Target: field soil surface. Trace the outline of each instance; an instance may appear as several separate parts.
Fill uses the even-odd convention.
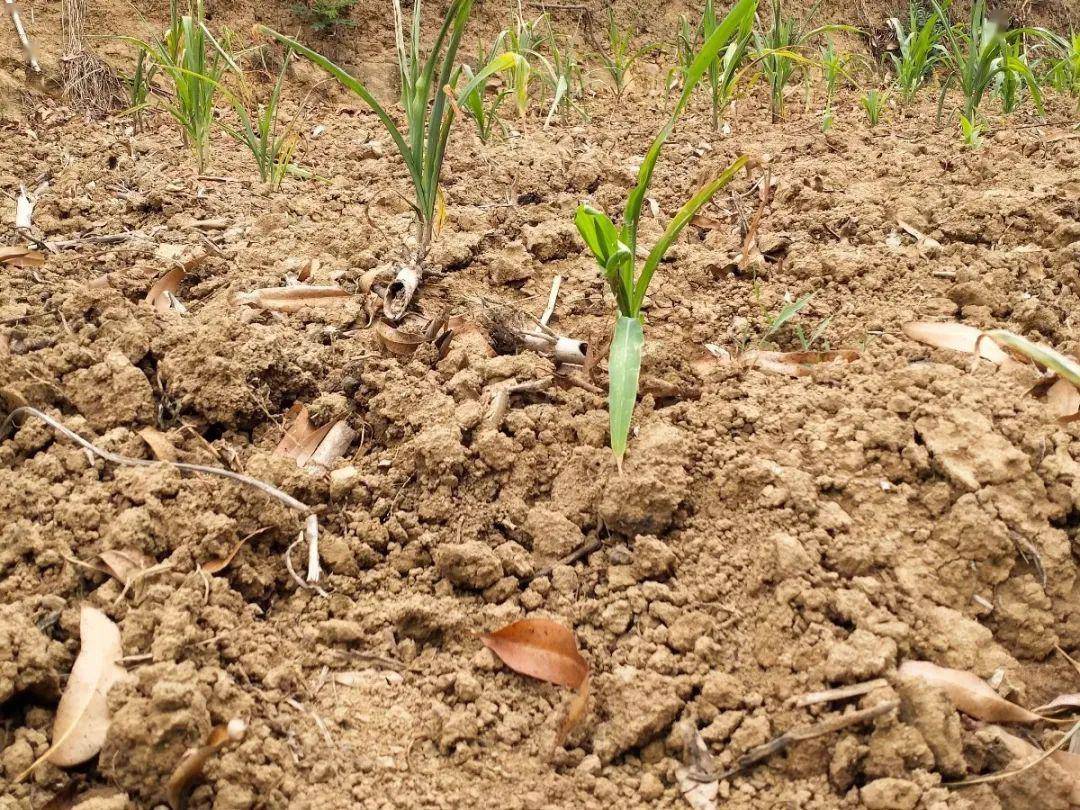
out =
[[[288,178],[278,194],[259,185],[250,157],[219,133],[201,177],[170,119],[158,113],[136,134],[125,117],[89,121],[40,88],[18,97],[0,131],[0,188],[12,195],[48,175],[33,216],[34,234],[55,245],[41,266],[0,268],[0,412],[29,403],[109,452],[151,460],[163,436],[179,461],[225,468],[275,485],[318,512],[323,580],[309,587],[302,515],[243,483],[164,467],[124,467],[95,458],[37,418],[21,420],[0,444],[0,807],[110,809],[157,806],[183,753],[234,717],[247,722],[246,737],[210,758],[189,808],[681,808],[687,729],[697,727],[719,771],[786,730],[897,700],[899,709],[789,747],[717,785],[722,808],[1068,809],[1078,790],[1058,762],[1047,761],[1005,781],[955,790],[943,784],[1008,766],[1000,740],[930,687],[897,678],[901,662],[921,659],[993,679],[1000,693],[1029,708],[1080,688],[1080,674],[1060,652],[1080,658],[1080,422],[1060,425],[1045,401],[1028,393],[1037,376],[913,342],[901,330],[911,320],[942,320],[1013,331],[1072,353],[1080,344],[1080,143],[1070,103],[1051,98],[1045,120],[1018,114],[990,134],[979,151],[963,150],[954,126],[935,126],[933,91],[870,130],[851,90],[840,95],[833,130],[820,132],[821,87],[796,85],[785,122],[771,124],[760,84],[714,133],[702,97],[683,118],[660,158],[640,241],[649,246],[685,199],[742,153],[754,159],[670,250],[648,294],[642,393],[622,474],[608,449],[604,351],[614,303],[571,221],[582,199],[618,213],[668,108],[661,65],[645,63],[621,103],[601,87],[586,102],[592,119],[544,122],[539,107],[485,147],[466,120],[455,125],[444,172],[446,215],[417,304],[428,317],[454,317],[451,342],[397,356],[371,323],[366,274],[402,261],[413,233],[407,176],[373,114],[302,64],[286,84],[288,115],[309,89],[297,160],[320,179]],[[119,625],[128,676],[108,692],[111,723],[100,755],[75,769],[46,764],[14,781],[49,745],[56,708],[78,651],[81,606],[97,606]],[[510,672],[481,643],[479,635],[527,615],[553,618],[573,629],[592,672],[588,710],[563,747],[553,745],[572,693]],[[550,328],[600,349],[598,367],[557,377],[550,357],[516,348],[508,329],[542,315],[555,278],[562,278]],[[317,426],[343,421],[356,434],[342,455],[312,470],[275,451],[301,403]],[[817,348],[852,350],[852,361],[813,365],[799,378],[716,358],[748,347],[792,351],[818,331]],[[350,295],[283,314],[246,303],[243,295],[302,274]],[[370,76],[392,82],[384,17],[372,11],[361,30],[379,30],[377,54],[331,42]],[[135,553],[149,571],[126,587],[101,569],[101,552]],[[175,294],[186,312],[145,302],[153,282],[180,264],[188,269]],[[797,708],[793,697],[881,678],[868,694]],[[813,292],[803,311],[771,335],[769,323],[786,304]],[[60,40],[40,7],[42,43]],[[499,388],[522,385],[493,417]],[[1056,732],[1043,723],[1029,739],[1048,745]],[[757,251],[741,256],[755,218]],[[115,34],[120,17],[94,23]]]

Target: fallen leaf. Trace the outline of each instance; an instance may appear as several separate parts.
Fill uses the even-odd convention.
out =
[[[246,542],[255,537],[268,531],[270,527],[263,527],[251,533],[237,541],[225,557],[212,559],[204,563],[199,566],[203,571],[209,574],[215,574],[223,570],[230,565],[235,556]]]
[[[1004,351],[992,340],[983,337],[985,332],[977,328],[953,322],[913,322],[903,325],[903,331],[908,337],[933,347],[949,349],[975,355],[977,344],[980,357],[999,365],[1008,363],[1010,359]]]
[[[274,454],[293,458],[298,466],[304,466],[318,448],[335,423],[329,423],[320,427],[315,427],[311,422],[307,407],[296,403],[290,410],[289,414],[294,420],[275,449]]]
[[[1040,722],[1044,718],[1001,697],[986,682],[969,672],[941,667],[927,661],[906,661],[898,668],[898,675],[902,678],[919,678],[944,691],[958,710],[975,718],[989,722],[1028,723]]]
[[[851,362],[859,358],[859,353],[854,350],[836,350],[817,352],[784,352],[761,351],[748,352],[740,357],[751,366],[774,373],[798,377],[806,376],[811,373],[811,366],[839,361]]]
[[[571,630],[555,622],[545,619],[523,619],[481,637],[482,642],[508,666],[516,672],[549,682],[576,689],[582,685],[589,673],[588,665],[578,650],[575,636]]]
[[[312,306],[335,304],[351,297],[349,292],[338,286],[323,286],[299,284],[289,286],[259,289],[251,292],[237,294],[236,303],[253,305],[275,311],[289,313],[295,312],[305,307]]]
[[[137,432],[147,445],[156,459],[161,461],[176,462],[178,458],[176,449],[163,432],[150,427],[144,427]]]
[[[128,586],[134,577],[154,566],[156,561],[139,551],[111,550],[106,550],[99,553],[98,557],[108,572],[122,584]]]
[[[898,226],[916,240],[916,245],[920,251],[925,253],[931,256],[936,254],[941,248],[940,242],[928,236],[902,219],[898,218],[896,219]]]
[[[21,268],[30,268],[43,266],[45,262],[45,255],[39,251],[17,246],[9,247],[0,246],[0,265]]]
[[[98,753],[104,743],[110,720],[106,697],[113,684],[125,676],[125,672],[118,662],[122,655],[120,630],[102,611],[83,605],[80,618],[80,652],[73,665],[66,687],[58,705],[52,732],[52,743],[46,752],[14,780],[19,782],[46,760],[60,767],[69,767],[86,761]]]
[[[1023,739],[1010,733],[998,726],[993,725],[985,727],[993,732],[996,738],[1004,747],[1020,767],[1032,762],[1045,755],[1043,750]],[[1048,758],[1064,770],[1071,778],[1072,785],[1070,799],[1070,803],[1075,806],[1080,806],[1080,755],[1066,751],[1059,750],[1050,754]]]
[[[179,286],[186,274],[185,270],[178,266],[168,271],[155,282],[146,295],[145,302],[150,304],[158,313],[165,313],[171,310],[186,311],[176,295]]]
[[[693,722],[684,722],[682,726],[684,737],[684,765],[679,766],[675,772],[677,786],[684,797],[694,810],[714,810],[717,806],[716,799],[719,787],[715,765],[707,746]]]
[[[1080,411],[1080,391],[1068,381],[1058,377],[1046,391],[1045,398],[1053,413],[1060,418],[1066,418],[1071,417]]]
[[[1032,710],[1039,714],[1054,714],[1067,712],[1071,710],[1080,710],[1080,693],[1070,693],[1060,695],[1052,700],[1048,703]]]
[[[587,713],[588,703],[590,692],[590,678],[587,674],[567,708],[566,714],[556,734],[555,747],[558,748],[562,746],[573,731],[582,721]]]
[[[397,329],[384,321],[376,322],[375,332],[380,344],[392,354],[399,356],[408,356],[413,354],[418,346],[427,341],[425,336]]]
[[[240,741],[246,732],[246,722],[236,717],[226,725],[217,726],[212,729],[203,745],[189,752],[182,758],[166,784],[166,798],[172,810],[180,810],[184,807],[187,794],[193,785],[201,778],[205,764],[212,755],[230,743]]]

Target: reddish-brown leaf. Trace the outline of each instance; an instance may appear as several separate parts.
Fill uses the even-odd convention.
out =
[[[1042,717],[999,696],[986,682],[969,672],[941,667],[926,661],[906,661],[898,668],[898,675],[902,678],[920,678],[945,692],[958,710],[978,719],[990,722],[1021,723],[1033,723],[1043,721]]]
[[[144,427],[138,431],[138,434],[148,446],[156,459],[161,461],[176,462],[178,457],[176,449],[164,433],[151,427]]]
[[[1040,714],[1054,714],[1068,712],[1074,710],[1080,711],[1080,693],[1066,693],[1058,696],[1048,703],[1034,709],[1033,711]]]
[[[43,266],[45,262],[45,256],[39,251],[24,247],[14,246],[10,247],[0,246],[0,266],[9,266],[19,268],[30,268]]]
[[[275,450],[275,454],[293,458],[300,467],[304,466],[315,452],[335,423],[332,422],[317,428],[312,424],[306,405],[295,404],[289,411],[289,415],[293,417],[293,421]]]
[[[235,556],[247,541],[267,531],[270,527],[263,527],[238,540],[224,557],[212,559],[204,563],[199,566],[203,571],[209,574],[215,574],[223,570],[230,565]]]
[[[160,313],[165,313],[174,308],[175,295],[181,282],[186,274],[185,270],[179,267],[174,267],[157,280],[147,293],[145,301]]]
[[[581,686],[589,671],[588,665],[578,650],[575,636],[571,630],[555,622],[545,619],[524,619],[482,636],[482,642],[498,656],[505,664],[515,671],[538,679],[576,689]]]
[[[587,673],[585,677],[567,708],[566,714],[556,734],[555,747],[559,748],[563,745],[571,733],[581,722],[587,714],[588,703],[590,691],[590,678]]]
[[[204,766],[212,755],[228,744],[242,739],[246,731],[246,725],[242,720],[234,719],[227,725],[222,725],[212,728],[204,744],[185,755],[178,764],[166,784],[166,798],[172,810],[179,810],[184,807],[187,794],[190,789],[202,776]]]

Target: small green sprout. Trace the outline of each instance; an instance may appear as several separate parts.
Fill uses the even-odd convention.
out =
[[[978,149],[982,144],[982,136],[984,129],[983,124],[977,120],[977,116],[970,119],[962,113],[959,118],[960,122],[962,136],[965,146],[971,149]]]
[[[290,5],[291,10],[317,33],[326,33],[340,27],[355,27],[356,22],[347,16],[358,0],[312,0],[306,3],[300,2]]]
[[[621,99],[631,79],[630,72],[637,60],[646,54],[657,49],[659,45],[651,44],[636,49],[633,44],[631,31],[620,29],[613,12],[609,7],[607,33],[609,53],[598,53],[604,68],[610,77],[617,99]]]
[[[889,23],[897,39],[899,54],[890,54],[896,73],[896,81],[905,102],[910,102],[942,56],[939,44],[943,35],[942,17],[933,12],[920,23],[921,6],[913,1],[909,6],[908,23],[906,29],[898,18],[890,18]]]
[[[631,419],[636,399],[644,341],[641,308],[653,275],[670,247],[693,216],[746,165],[747,158],[742,156],[718,176],[706,184],[680,208],[648,255],[639,273],[637,265],[637,230],[642,209],[662,147],[688,103],[695,86],[719,53],[742,26],[745,16],[753,14],[756,0],[739,0],[705,43],[688,70],[681,95],[667,123],[652,142],[639,170],[636,184],[629,196],[623,214],[623,225],[618,230],[606,214],[586,204],[580,205],[574,218],[577,229],[598,263],[616,299],[618,312],[608,363],[610,440],[617,464],[621,467],[627,444]]]
[[[868,90],[859,101],[860,106],[862,107],[866,114],[868,122],[871,128],[876,127],[879,122],[887,100],[888,94],[889,93],[873,88]]]

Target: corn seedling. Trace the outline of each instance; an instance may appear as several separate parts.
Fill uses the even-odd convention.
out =
[[[1080,97],[1080,32],[1071,32],[1068,37],[1053,36],[1052,44],[1059,53],[1059,57],[1053,61],[1046,75],[1048,83],[1058,92]]]
[[[549,29],[547,41],[549,56],[538,53],[534,54],[538,63],[542,69],[538,74],[551,101],[544,126],[548,128],[557,112],[565,116],[573,109],[585,120],[589,119],[581,103],[585,94],[584,73],[571,43],[560,46],[558,36]]]
[[[794,325],[793,330],[803,352],[813,351],[815,348],[815,344],[820,344],[822,350],[828,351],[830,347],[830,343],[824,336],[826,331],[831,323],[832,316],[828,316],[820,321],[807,337],[801,325]]]
[[[981,146],[982,142],[983,125],[976,119],[970,119],[966,116],[961,114],[959,119],[963,141],[968,148],[977,149]]]
[[[942,20],[937,13],[932,13],[920,24],[920,8],[913,3],[909,7],[908,23],[906,31],[899,18],[890,18],[889,23],[897,39],[899,54],[890,54],[896,73],[896,81],[904,101],[910,101],[932,71],[941,56],[940,42],[942,35]]]
[[[1018,39],[1011,42],[1007,41],[1002,44],[1003,62],[1002,69],[997,78],[996,85],[997,93],[1001,100],[1003,111],[1008,114],[1014,112],[1019,105],[1020,97],[1023,87],[1021,78],[1012,66],[1019,63],[1029,66],[1026,52],[1023,49],[1023,41]]]
[[[825,25],[806,30],[798,19],[783,15],[782,0],[771,0],[770,28],[755,33],[756,49],[755,61],[759,61],[770,88],[770,109],[772,121],[777,123],[784,115],[784,92],[793,77],[797,64],[813,64],[802,53],[812,40],[823,34],[835,31],[858,31],[851,26],[835,25]],[[808,14],[808,18],[815,14],[817,7],[815,2]]]
[[[985,0],[973,0],[969,28],[947,27],[942,46],[942,63],[947,71],[938,106],[939,117],[944,104],[945,94],[955,81],[964,96],[962,115],[974,132],[979,107],[987,91],[993,87],[995,80],[1005,72],[1014,74],[1015,80],[1026,87],[1038,112],[1043,112],[1042,95],[1038,81],[1026,63],[1017,57],[1009,45],[1030,35],[1050,40],[1052,36],[1044,29],[1024,28],[1002,31],[995,20],[985,13]],[[932,0],[937,14],[944,20],[948,16],[936,0]]]
[[[484,85],[479,83],[468,95],[463,97],[461,106],[473,120],[476,126],[478,135],[482,143],[487,144],[497,124],[505,132],[506,127],[498,116],[499,108],[512,91],[508,90],[500,90],[488,101]],[[498,55],[494,49],[486,54],[482,54],[476,63],[480,71]],[[461,70],[465,80],[468,84],[475,78],[474,71],[467,65],[462,65]],[[496,48],[502,43],[497,39],[495,46]]]
[[[293,3],[290,8],[293,12],[316,33],[325,33],[341,27],[355,27],[356,22],[347,16],[358,0],[312,0],[307,3]]]
[[[866,114],[868,122],[871,128],[877,127],[886,103],[888,94],[877,89],[869,89],[859,101],[860,106],[862,107]]]
[[[180,126],[185,143],[196,153],[200,173],[204,169],[209,154],[210,136],[214,120],[214,99],[227,68],[238,74],[241,72],[226,49],[211,34],[205,23],[202,0],[197,0],[186,15],[178,14],[178,0],[172,0],[170,7],[170,24],[163,38],[153,44],[129,37],[121,38],[135,44],[154,63],[151,69],[165,75],[172,84],[172,93],[165,108]]]
[[[644,55],[657,49],[658,45],[652,44],[638,48],[634,48],[631,31],[620,29],[613,12],[609,7],[607,34],[609,52],[598,54],[611,80],[617,99],[621,98],[631,80],[630,72],[634,64]]]
[[[679,26],[674,43],[676,64],[667,72],[666,90],[670,92],[682,84],[682,79],[687,73],[697,51],[700,29],[694,27],[685,14],[679,14]]]
[[[401,85],[401,100],[407,128],[402,132],[384,107],[359,80],[325,57],[289,37],[262,26],[259,30],[276,39],[331,75],[343,86],[358,96],[379,118],[399,153],[409,173],[414,191],[413,208],[417,218],[416,252],[412,263],[401,268],[384,296],[384,315],[395,322],[404,314],[420,281],[423,263],[432,239],[438,210],[441,204],[440,178],[446,147],[456,110],[475,89],[485,83],[491,75],[514,67],[522,57],[506,52],[488,63],[458,92],[454,90],[456,56],[472,7],[472,0],[452,0],[426,59],[421,53],[421,1],[415,1],[407,38],[400,0],[393,0],[397,54]],[[450,97],[451,92],[457,92],[457,99]]]
[[[282,86],[291,53],[287,50],[279,73],[267,101],[252,115],[246,102],[242,97],[231,93],[227,94],[239,121],[239,126],[221,125],[227,134],[250,151],[255,159],[260,179],[267,184],[271,190],[277,190],[287,174],[296,170],[292,161],[299,139],[292,125],[280,131],[278,121],[279,104]]]
[[[519,3],[513,27],[507,29],[499,35],[505,43],[505,48],[499,49],[516,54],[519,58],[507,72],[508,83],[515,101],[519,118],[524,118],[527,112],[529,96],[529,86],[532,74],[529,60],[535,58],[546,41],[546,36],[540,29],[547,19],[546,15],[539,16],[536,20],[529,22],[524,19]]]
[[[136,132],[142,130],[144,121],[143,114],[149,105],[149,98],[154,77],[157,71],[157,66],[148,56],[146,51],[139,47],[137,51],[134,72],[128,81],[130,92],[130,103],[129,110],[132,114]]]
[[[637,180],[624,208],[622,227],[617,230],[607,214],[586,204],[579,206],[575,216],[575,224],[583,240],[594,256],[617,302],[618,315],[608,361],[610,444],[620,468],[626,448],[631,419],[636,399],[644,341],[641,308],[651,280],[659,264],[686,224],[747,162],[742,156],[717,177],[702,187],[680,208],[646,258],[639,272],[637,266],[637,234],[640,215],[661,150],[686,106],[697,83],[740,28],[746,15],[752,15],[756,0],[739,0],[704,44],[687,71],[681,95],[667,123],[655,137],[639,169]]]
[[[747,55],[753,35],[753,25],[757,4],[755,0],[753,12],[742,19],[741,25],[722,52],[709,66],[708,75],[713,130],[719,130],[720,115],[731,103],[739,76],[739,70]],[[706,0],[702,21],[702,28],[705,40],[711,36],[719,26],[712,0]]]

